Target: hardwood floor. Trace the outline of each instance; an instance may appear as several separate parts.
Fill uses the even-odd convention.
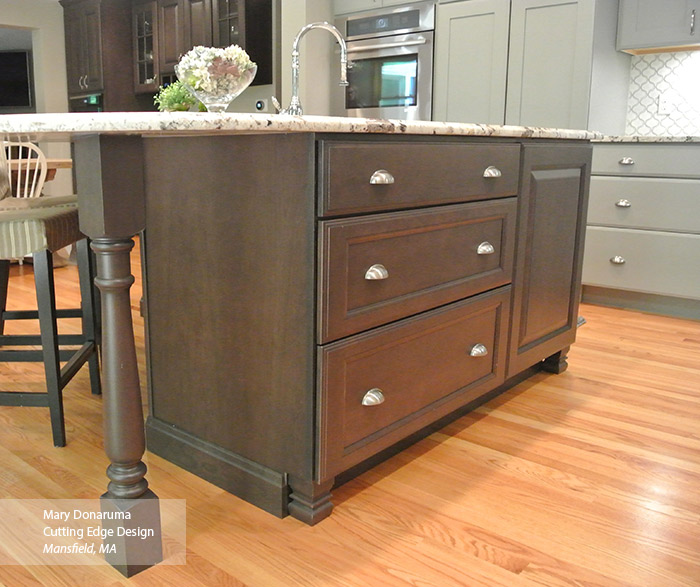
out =
[[[146,455],[151,486],[160,497],[187,500],[187,565],[158,565],[128,580],[108,566],[40,567],[0,566],[1,585],[119,585],[382,586],[387,585],[444,586],[700,586],[700,323],[587,305],[580,311],[587,319],[569,356],[569,370],[560,375],[539,374],[334,491],[335,513],[314,528],[290,518],[278,519],[151,454]],[[68,446],[53,449],[46,409],[0,407],[0,498],[94,498],[104,491],[106,459],[101,443],[101,400],[90,395],[86,368],[65,391]],[[1,388],[41,390],[42,373],[39,365],[5,364],[0,365]],[[31,266],[14,267],[11,282],[11,307],[26,306],[34,299]],[[62,305],[77,300],[77,286],[68,285],[75,268],[57,270]],[[136,286],[131,300],[136,311],[141,289]],[[143,374],[143,335],[138,336],[140,359]],[[135,311],[138,333],[142,332],[140,319]]]

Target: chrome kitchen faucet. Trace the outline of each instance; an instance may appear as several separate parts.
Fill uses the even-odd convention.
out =
[[[302,115],[303,111],[299,97],[299,71],[300,67],[299,56],[299,44],[302,37],[309,31],[313,29],[318,28],[326,30],[335,36],[340,46],[340,86],[348,86],[347,75],[348,63],[346,42],[338,29],[333,25],[327,22],[316,22],[304,26],[297,34],[293,42],[292,55],[292,95],[289,107],[283,110],[278,100],[273,96],[272,101],[279,114]]]

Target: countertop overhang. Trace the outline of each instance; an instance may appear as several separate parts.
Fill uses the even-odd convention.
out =
[[[392,120],[319,116],[297,116],[270,114],[210,113],[110,112],[106,113],[76,113],[16,114],[0,116],[0,136],[19,138],[35,141],[42,140],[67,140],[85,135],[108,134],[161,135],[279,133],[305,132],[324,133],[354,133],[420,135],[499,137],[516,138],[584,140],[603,139],[602,133],[580,130],[482,124]]]

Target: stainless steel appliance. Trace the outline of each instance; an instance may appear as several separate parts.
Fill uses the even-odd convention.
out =
[[[354,14],[336,20],[336,25],[346,37],[348,57],[352,65],[348,71],[349,85],[334,96],[333,109],[335,115],[414,120],[430,120],[432,107],[433,35],[435,16],[435,2],[422,2],[404,6]]]

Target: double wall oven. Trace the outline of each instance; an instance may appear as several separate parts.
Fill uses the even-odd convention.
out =
[[[337,115],[412,120],[430,120],[432,107],[433,39],[435,16],[435,4],[431,2],[422,2],[404,6],[350,15],[336,20],[336,25],[347,40],[348,56],[351,66],[348,72],[349,86],[340,89],[334,99],[333,113]]]

